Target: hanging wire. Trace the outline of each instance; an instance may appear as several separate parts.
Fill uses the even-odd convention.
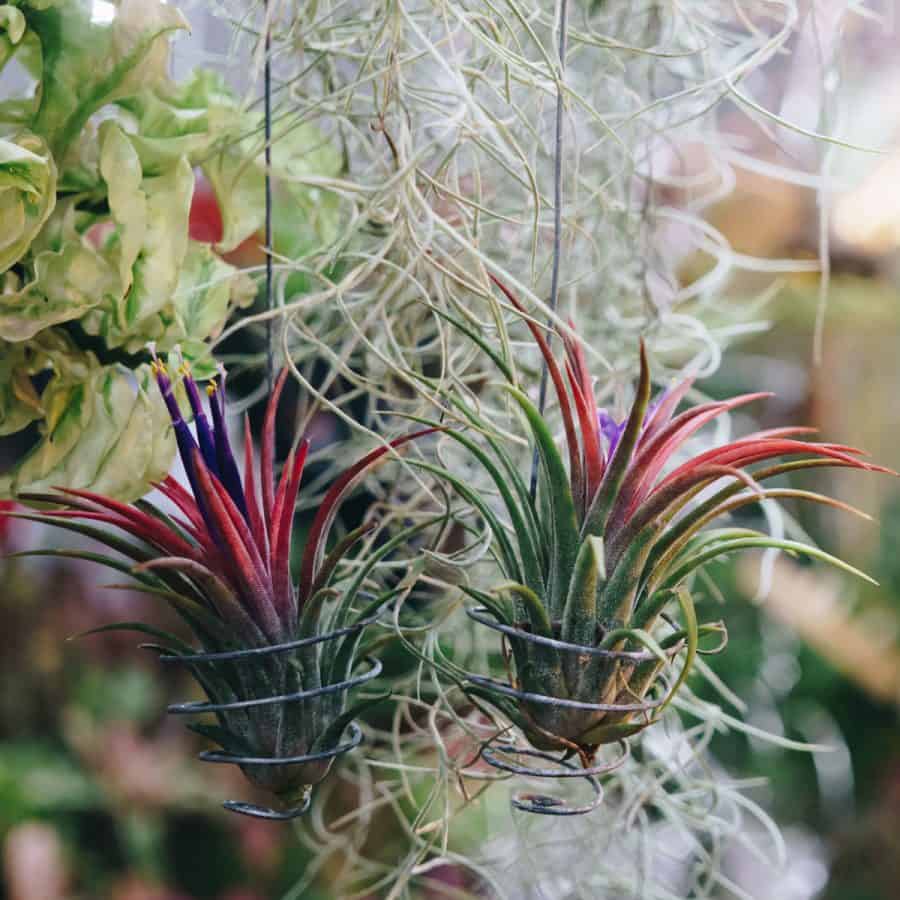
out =
[[[562,209],[562,178],[564,89],[565,69],[566,65],[568,0],[560,0],[559,11],[559,40],[558,44],[559,68],[557,84],[554,163],[554,222],[553,251],[549,305],[552,315],[556,315],[558,304],[560,260],[561,254]],[[548,385],[548,369],[546,361],[542,360],[538,409],[543,414],[545,408]],[[536,446],[532,458],[530,485],[530,494],[532,499],[536,497],[538,465],[538,451]],[[548,318],[548,329],[552,322],[552,318]],[[548,338],[552,345],[552,331]]]
[[[265,170],[265,305],[267,313],[271,313],[273,305],[272,213],[271,158],[272,132],[271,89],[271,30],[269,18],[269,0],[265,0],[264,74]],[[274,377],[273,320],[270,315],[266,320],[266,370],[268,393],[272,391]]]

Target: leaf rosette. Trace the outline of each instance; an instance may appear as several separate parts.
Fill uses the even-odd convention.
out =
[[[328,546],[330,533],[342,502],[367,474],[394,451],[434,429],[409,433],[369,452],[338,475],[324,495],[306,535],[296,580],[291,574],[292,524],[310,443],[300,439],[276,478],[274,460],[276,412],[288,370],[277,381],[268,404],[257,466],[249,422],[245,417],[245,464],[241,473],[231,447],[224,403],[224,369],[218,384],[210,385],[208,413],[187,366],[180,369],[195,431],[185,421],[166,366],[155,360],[153,370],[172,428],[157,427],[158,433],[174,436],[187,476],[187,485],[158,473],[155,486],[176,510],[168,513],[146,498],[127,505],[101,491],[117,484],[95,478],[100,491],[73,489],[22,493],[19,500],[55,506],[44,513],[6,513],[58,526],[93,538],[118,557],[79,551],[41,551],[88,559],[135,576],[137,589],[165,599],[186,623],[199,647],[191,647],[178,636],[135,622],[105,627],[143,631],[157,639],[165,660],[186,665],[207,695],[208,702],[179,704],[169,709],[175,714],[213,714],[216,721],[191,726],[222,748],[205,756],[212,761],[236,763],[253,783],[275,794],[285,806],[305,809],[310,788],[326,776],[335,757],[353,742],[340,740],[359,712],[382,696],[350,700],[347,692],[377,675],[381,667],[373,661],[362,674],[356,672],[365,625],[401,590],[394,587],[369,596],[374,568],[437,519],[405,527],[356,559],[354,568],[340,571],[346,557],[377,524],[370,520]],[[74,409],[71,400],[63,415],[73,418],[90,411],[91,398],[85,392]],[[291,817],[298,808],[283,813],[249,808],[268,818]],[[137,445],[146,435],[134,434]]]
[[[444,467],[422,464],[451,485],[481,516],[493,536],[497,563],[506,580],[488,592],[468,585],[462,588],[481,607],[468,611],[478,622],[503,632],[509,683],[463,671],[447,660],[441,662],[474,698],[486,699],[520,727],[535,749],[577,753],[587,765],[599,746],[629,737],[657,721],[690,672],[705,636],[724,647],[725,631],[722,622],[699,622],[689,587],[693,576],[712,561],[746,549],[773,548],[818,559],[865,579],[863,572],[811,545],[780,539],[748,527],[715,527],[718,520],[763,500],[792,498],[852,509],[824,495],[792,488],[765,486],[768,480],[803,469],[832,466],[882,472],[889,471],[865,461],[854,447],[804,440],[811,429],[791,427],[761,431],[680,460],[687,441],[716,417],[768,395],[756,393],[679,409],[693,384],[687,379],[651,398],[651,376],[646,353],[641,346],[640,376],[628,415],[619,421],[597,406],[583,348],[570,333],[559,335],[566,353],[561,366],[544,333],[509,290],[494,279],[512,306],[522,314],[546,364],[563,424],[564,448],[561,452],[547,419],[517,385],[512,368],[481,336],[443,312],[493,359],[507,379],[506,389],[527,430],[538,459],[536,491],[526,484],[517,461],[491,424],[456,394],[445,397],[480,440],[459,431],[447,431],[483,467],[501,503],[498,509],[479,491]]]

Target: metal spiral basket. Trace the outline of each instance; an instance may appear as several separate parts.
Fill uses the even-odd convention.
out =
[[[380,661],[371,657],[362,657],[369,668],[361,674],[324,686],[288,693],[220,703],[194,701],[172,704],[167,711],[174,715],[196,715],[275,705],[284,706],[328,695],[344,693],[377,678],[383,669]],[[239,664],[293,651],[313,645],[335,640],[360,631],[377,617],[372,617],[355,624],[316,636],[268,646],[216,653],[200,653],[188,655],[163,654],[160,658],[164,663],[185,665],[193,669],[208,665]],[[349,733],[347,739],[330,748],[316,752],[287,756],[262,756],[240,755],[221,750],[202,751],[198,756],[201,761],[242,766],[289,767],[332,760],[359,746],[363,739],[362,731],[355,722],[350,722],[346,729]],[[311,792],[307,791],[300,805],[286,810],[278,810],[241,801],[229,800],[222,804],[228,811],[263,819],[285,821],[299,817],[307,811],[311,803]]]
[[[548,752],[528,747],[505,746],[505,741],[495,740],[485,745],[481,755],[490,766],[515,774],[539,779],[582,778],[590,785],[593,795],[591,801],[582,805],[573,805],[560,798],[538,794],[514,794],[510,802],[517,809],[541,815],[570,816],[589,814],[603,802],[603,790],[600,778],[614,771],[624,764],[630,755],[629,743],[624,738],[616,741],[621,751],[613,760],[590,767],[579,766],[565,758],[559,758]],[[630,715],[643,713],[650,720],[654,712],[665,703],[664,697],[648,697],[629,703],[604,703],[575,700],[522,690],[507,682],[471,673],[466,678],[474,685],[519,701],[555,708]],[[467,615],[476,622],[511,638],[554,648],[581,656],[605,658],[623,665],[637,665],[659,659],[647,651],[614,650],[577,644],[533,634],[525,630],[505,625],[495,620],[487,607],[477,606],[466,609]],[[553,762],[553,768],[538,768],[511,761],[522,756]],[[680,649],[679,645],[666,652],[671,660]]]
[[[514,793],[511,798],[511,804],[516,808],[529,813],[557,816],[574,816],[587,814],[597,808],[603,801],[603,789],[599,777],[612,772],[624,764],[630,754],[629,744],[623,740],[619,742],[621,753],[612,761],[588,768],[583,768],[568,760],[555,758],[552,754],[531,748],[504,746],[502,741],[496,740],[483,747],[481,757],[493,767],[513,774],[542,779],[577,778],[584,779],[592,789],[593,797],[587,804],[573,805],[562,799],[544,794]],[[511,761],[514,757],[530,757],[551,762],[553,767],[536,768]]]

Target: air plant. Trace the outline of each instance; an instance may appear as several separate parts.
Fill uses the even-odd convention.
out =
[[[698,624],[689,581],[710,561],[744,549],[774,548],[819,559],[866,579],[866,575],[820,549],[744,527],[710,527],[723,516],[764,500],[792,498],[852,509],[821,494],[788,487],[763,487],[763,483],[780,475],[825,465],[888,472],[859,458],[861,452],[849,446],[800,439],[813,429],[792,427],[756,432],[675,464],[674,458],[693,434],[720,415],[768,395],[754,393],[677,410],[691,388],[691,380],[682,381],[651,400],[651,376],[643,343],[640,350],[640,375],[630,411],[620,422],[598,408],[583,348],[570,334],[560,333],[566,357],[560,366],[544,333],[509,290],[494,279],[511,304],[522,313],[547,367],[563,424],[566,464],[545,417],[516,383],[514,373],[503,358],[464,323],[442,313],[482,347],[508,380],[504,387],[524,417],[539,459],[535,489],[527,485],[509,449],[475,409],[455,395],[450,400],[456,410],[482,437],[488,447],[461,431],[446,432],[479,460],[497,491],[504,515],[479,492],[444,468],[433,466],[478,511],[493,535],[497,561],[506,581],[489,592],[467,585],[462,589],[481,606],[469,615],[504,634],[509,683],[464,672],[446,658],[440,664],[460,679],[471,697],[488,701],[519,726],[535,749],[577,754],[588,767],[600,746],[632,736],[657,720],[691,670],[703,634],[718,633],[722,647],[725,637],[722,623]],[[669,614],[680,608],[680,624]]]
[[[185,365],[180,372],[193,417],[196,437],[184,420],[166,365],[155,359],[152,369],[169,413],[189,486],[169,476],[155,486],[179,511],[169,514],[145,498],[129,505],[91,491],[62,488],[53,493],[26,493],[20,500],[58,506],[46,512],[15,514],[66,528],[93,538],[125,559],[79,551],[37,551],[89,559],[134,576],[139,590],[165,598],[193,632],[199,651],[173,634],[141,623],[120,623],[99,629],[125,628],[141,631],[164,643],[148,645],[164,654],[162,659],[188,666],[210,701],[170,706],[170,713],[214,713],[216,723],[188,726],[219,744],[221,749],[201,756],[209,761],[238,763],[251,782],[274,793],[289,809],[285,813],[233,802],[226,807],[272,818],[289,818],[308,807],[310,788],[326,776],[335,756],[359,742],[360,731],[353,721],[362,708],[382,696],[347,704],[348,689],[377,675],[380,667],[375,659],[361,675],[354,675],[363,628],[395,593],[389,590],[373,597],[364,590],[374,566],[426,525],[419,523],[382,542],[347,573],[339,568],[355,544],[377,524],[370,520],[326,547],[330,530],[344,497],[390,451],[428,432],[422,431],[402,436],[368,453],[339,476],[328,489],[310,525],[295,582],[290,569],[293,519],[310,443],[300,439],[276,480],[274,469],[276,412],[287,375],[286,368],[276,382],[265,415],[258,472],[255,463],[249,419],[244,419],[245,459],[242,476],[230,445],[225,419],[224,374],[207,388],[212,424],[206,414],[198,387]],[[134,542],[91,523],[112,526],[139,541]],[[349,725],[351,737],[340,744]]]

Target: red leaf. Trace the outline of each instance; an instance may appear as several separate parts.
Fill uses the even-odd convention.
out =
[[[249,522],[254,539],[262,554],[268,557],[269,550],[267,529],[261,513],[256,489],[254,448],[250,426],[249,415],[244,416],[244,488],[245,502],[248,510]]]
[[[153,487],[165,496],[179,508],[189,521],[182,520],[173,515],[173,519],[203,547],[204,552],[217,559],[219,558],[219,550],[210,534],[194,499],[189,492],[185,489],[170,475],[162,482],[153,483]]]
[[[581,509],[582,518],[602,480],[605,465],[599,438],[599,428],[596,408],[592,393],[589,399],[585,396],[583,388],[568,359],[565,366],[572,390],[572,394],[581,429],[583,460],[584,484],[579,486],[573,483],[573,494]]]
[[[278,514],[273,533],[272,568],[271,572],[274,595],[279,605],[281,614],[293,622],[293,589],[290,578],[290,544],[296,501],[309,448],[309,442],[304,439],[300,444],[291,465],[285,467],[275,504]]]
[[[205,524],[195,500],[188,490],[183,487],[179,482],[169,474],[162,482],[153,483],[153,486],[171,500],[189,519],[196,528],[205,530]]]
[[[285,367],[280,374],[274,386],[266,411],[261,443],[261,470],[260,470],[264,520],[271,537],[271,530],[274,524],[272,518],[274,503],[274,456],[275,452],[274,439],[275,420],[279,401],[289,371]]]
[[[6,514],[15,509],[16,505],[15,501],[0,501],[0,545],[4,542],[8,534],[12,517]]]
[[[654,492],[674,483],[680,483],[703,465],[722,465],[742,467],[771,458],[787,455],[808,454],[842,461],[853,467],[875,471],[887,472],[891,470],[863,462],[850,454],[860,453],[854,448],[830,444],[822,444],[778,438],[770,439],[750,439],[739,440],[696,456],[673,471],[655,488]]]
[[[653,413],[646,421],[642,435],[642,443],[647,442],[655,438],[658,432],[669,424],[676,409],[680,402],[693,385],[693,378],[681,382],[666,393]]]
[[[208,180],[203,175],[198,175],[196,179],[189,212],[189,237],[195,241],[215,244],[222,240],[223,233],[223,225],[222,216],[216,196]]]
[[[739,406],[770,395],[765,392],[739,396],[726,401],[719,401],[698,406],[684,412],[659,431],[649,442],[644,441],[635,455],[627,478],[617,502],[616,518],[624,520],[628,518],[636,507],[651,491],[658,475],[673,454],[688,438],[705,425],[723,413]]]
[[[271,639],[278,640],[282,635],[282,628],[271,600],[271,594],[264,575],[260,570],[261,564],[257,553],[255,559],[245,537],[247,524],[225,490],[208,470],[200,457],[199,450],[194,449],[194,460],[197,470],[197,483],[215,525],[225,553],[238,582],[239,592],[245,599],[256,616],[260,627]]]
[[[571,482],[576,489],[584,483],[580,457],[580,447],[564,380],[555,358],[540,328],[528,317],[522,304],[502,282],[489,273],[490,278],[519,312],[523,314],[525,321],[535,340],[545,361],[556,391],[564,426],[569,456]]]
[[[202,555],[199,548],[183,539],[179,534],[166,527],[161,521],[133,507],[108,497],[85,490],[61,488],[55,489],[67,497],[79,498],[118,515],[129,526],[125,529],[134,535],[165,550],[168,555],[181,556],[198,559]],[[125,528],[123,522],[116,522],[120,527]]]

